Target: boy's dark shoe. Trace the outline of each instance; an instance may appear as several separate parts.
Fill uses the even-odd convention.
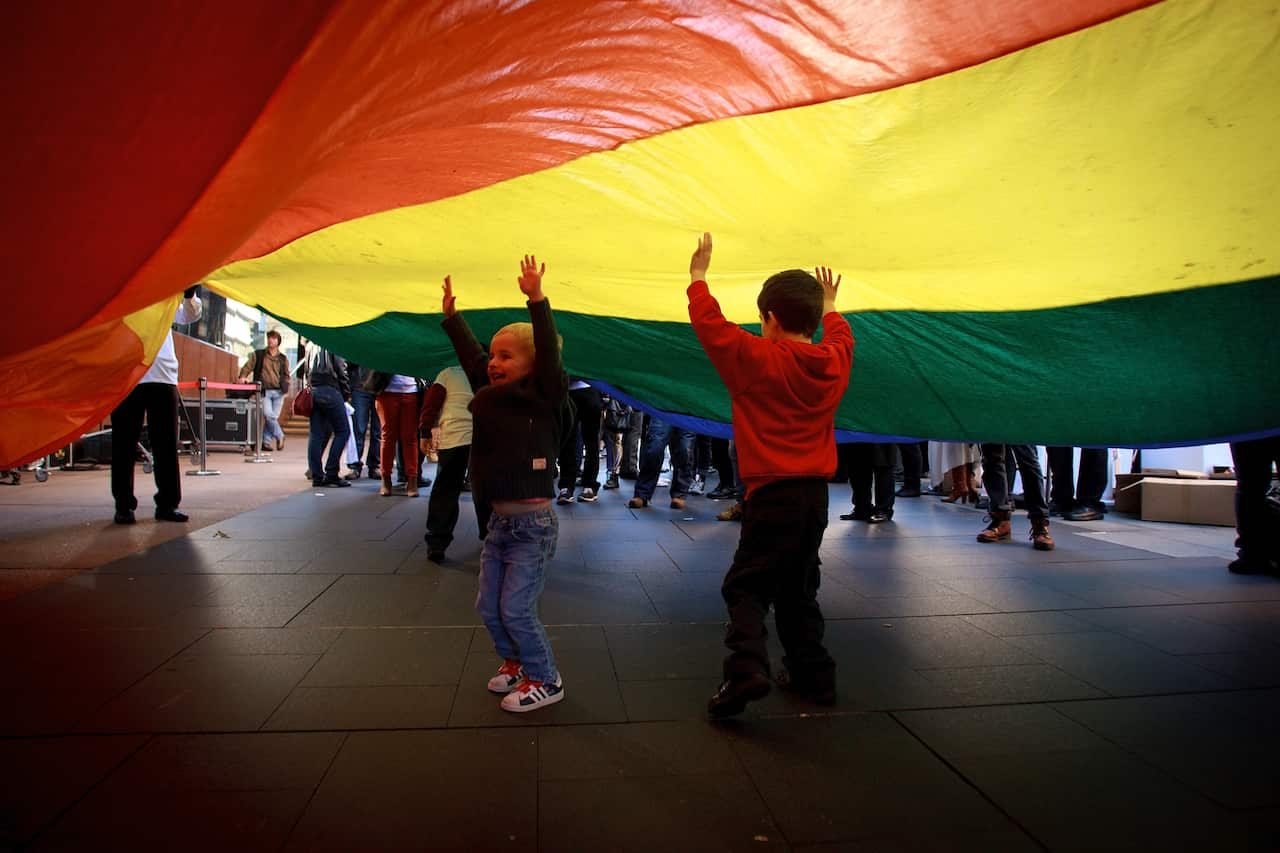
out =
[[[186,522],[190,519],[186,514],[176,509],[164,508],[157,508],[155,511],[155,519],[160,521],[181,522]]]
[[[427,555],[427,559],[432,562],[438,564],[442,564],[445,559],[445,551],[442,549],[429,549]]]
[[[380,469],[375,466],[369,468],[367,472],[367,477],[370,479],[381,479]]]
[[[131,525],[136,523],[136,519],[133,510],[117,510],[114,515],[114,523],[122,525]]]
[[[1100,520],[1104,518],[1105,513],[1093,507],[1087,506],[1081,506],[1071,511],[1065,513],[1061,516],[1066,520],[1079,522]]]
[[[874,510],[866,520],[871,524],[876,524],[885,522],[891,520],[893,516],[893,510]]]
[[[738,679],[725,680],[708,702],[708,713],[715,717],[725,717],[734,716],[743,712],[748,702],[764,698],[771,690],[770,680],[763,673],[753,673]]]
[[[1250,556],[1241,556],[1228,565],[1228,571],[1235,574],[1247,575],[1264,574],[1277,574],[1277,565],[1271,561],[1261,558],[1257,558]]]
[[[797,678],[785,668],[781,668],[775,677],[776,684],[784,691],[800,697],[816,704],[827,705],[833,705],[836,701],[836,693],[834,683],[830,682],[821,683],[811,678]]]
[[[325,479],[319,483],[320,486],[328,488],[338,488],[349,487],[353,484],[349,481],[335,477],[332,479]]]
[[[856,510],[840,515],[840,520],[853,521],[867,521],[872,517],[872,512]]]

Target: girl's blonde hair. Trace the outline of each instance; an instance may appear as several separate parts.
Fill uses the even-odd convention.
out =
[[[519,322],[506,325],[495,332],[493,338],[504,333],[512,335],[524,347],[531,351],[535,350],[533,325],[529,322]],[[563,337],[557,334],[557,347],[562,350],[563,346]]]

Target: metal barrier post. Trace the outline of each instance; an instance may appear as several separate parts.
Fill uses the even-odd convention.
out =
[[[207,378],[202,376],[199,380],[199,413],[200,427],[199,431],[200,445],[200,470],[188,471],[187,475],[202,476],[220,475],[220,471],[207,469],[207,435],[206,410]]]
[[[262,449],[264,413],[264,391],[262,382],[256,382],[255,397],[257,401],[257,421],[255,427],[256,435],[254,456],[244,458],[245,463],[269,463],[274,462],[272,458],[263,454]]]

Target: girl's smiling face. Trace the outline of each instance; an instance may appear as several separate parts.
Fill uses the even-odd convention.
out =
[[[515,335],[506,331],[501,331],[492,338],[487,372],[491,384],[498,385],[523,379],[532,372],[534,365],[534,350]]]

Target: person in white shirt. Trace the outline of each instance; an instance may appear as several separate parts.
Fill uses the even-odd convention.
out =
[[[134,524],[137,501],[134,495],[134,475],[137,445],[145,414],[153,458],[153,473],[157,488],[155,496],[155,519],[163,521],[185,522],[189,517],[178,510],[181,499],[181,482],[178,455],[178,363],[171,329],[150,367],[133,390],[112,413],[112,448],[111,487],[115,505],[114,521],[118,524]],[[185,324],[197,321],[202,313],[202,303],[197,294],[198,287],[194,286],[184,291],[184,298],[176,310],[174,322]]]
[[[459,501],[467,471],[472,439],[472,417],[469,407],[474,392],[465,371],[460,366],[452,366],[441,371],[426,393],[421,412],[419,426],[420,449],[424,454],[434,448],[438,454],[436,474],[430,497],[424,538],[428,547],[428,559],[436,563],[443,562],[447,548],[453,540],[453,533],[459,517]],[[492,510],[484,501],[473,494],[479,537],[484,538]]]

